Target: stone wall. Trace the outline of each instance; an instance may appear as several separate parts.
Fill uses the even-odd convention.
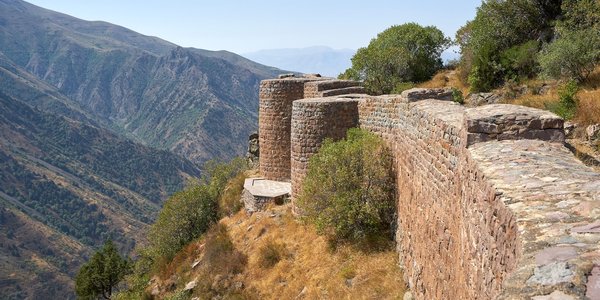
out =
[[[406,280],[417,299],[579,299],[599,297],[600,292],[600,175],[578,161],[563,145],[564,136],[562,119],[546,111],[510,105],[493,105],[467,109],[448,101],[428,100],[415,101],[401,96],[367,97],[359,103],[360,126],[382,136],[393,150],[397,177],[398,209],[397,245]]]
[[[344,138],[348,129],[358,126],[358,99],[338,97],[332,97],[330,98],[317,98],[294,101],[292,114],[291,137],[291,161],[292,203],[294,203],[294,196],[300,192],[302,181],[305,176],[307,171],[309,158],[318,151],[323,141],[327,138],[338,140]]]
[[[502,282],[508,271],[514,268],[518,253],[517,229],[513,214],[501,202],[497,201],[495,191],[478,170],[466,147],[466,134],[462,129],[464,121],[464,108],[452,102],[435,100],[427,100],[411,103],[407,98],[395,96],[371,97],[360,103],[360,126],[382,136],[393,150],[397,177],[398,220],[397,245],[406,280],[417,299],[490,299],[499,292]]]
[[[562,119],[546,111],[510,105],[491,105],[473,108],[467,108],[451,102],[451,91],[442,89],[430,90],[418,89],[406,91],[401,95],[372,96],[350,95],[292,101],[301,95],[299,85],[294,85],[295,97],[264,96],[261,84],[261,101],[285,98],[285,109],[271,109],[272,114],[261,114],[261,131],[279,127],[269,127],[269,120],[262,120],[263,116],[290,121],[289,131],[278,131],[278,139],[261,139],[261,174],[263,162],[271,160],[274,152],[278,161],[290,160],[287,169],[280,178],[289,173],[292,183],[292,195],[298,192],[307,169],[308,160],[318,149],[325,138],[341,139],[348,128],[356,125],[380,135],[393,151],[397,188],[398,216],[397,245],[405,279],[417,299],[534,299],[538,300],[600,298],[600,181],[600,175],[578,161],[563,145],[564,135]],[[302,97],[323,95],[327,91],[343,93],[351,84],[334,80],[330,82],[303,82]],[[276,152],[268,147],[281,147]],[[262,152],[265,146],[272,151]]]

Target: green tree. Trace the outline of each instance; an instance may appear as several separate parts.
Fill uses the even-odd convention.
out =
[[[373,134],[360,129],[350,129],[345,140],[337,142],[326,140],[317,154],[310,158],[308,174],[303,182],[302,191],[297,200],[297,205],[309,221],[315,224],[319,232],[326,234],[333,240],[339,240],[360,241],[366,238],[385,236],[391,233],[395,208],[391,155],[381,139]]]
[[[130,272],[131,266],[130,261],[120,256],[113,242],[109,239],[98,252],[94,254],[90,260],[81,267],[75,279],[77,298],[84,299],[110,299],[113,291],[126,274]]]
[[[564,78],[573,79],[581,82],[587,78],[594,70],[596,65],[600,62],[600,32],[591,28],[574,31],[563,31],[557,39],[549,44],[545,45],[539,56],[539,62],[543,76],[559,79]]]
[[[513,79],[515,75],[523,77],[535,75],[534,68],[530,63],[535,62],[535,56],[539,48],[539,41],[550,41],[553,36],[553,24],[558,15],[559,4],[551,1],[517,0],[486,0],[477,10],[476,17],[457,32],[457,44],[461,47],[462,57],[462,66],[468,74],[468,81],[473,91],[487,91],[501,84],[507,79]],[[520,70],[519,66],[525,66]]]
[[[378,34],[376,38],[372,39],[368,46],[359,49],[352,59],[352,66],[339,76],[346,79],[363,80],[366,89],[373,94],[382,94],[392,92],[400,82],[421,82],[429,79],[438,70],[442,67],[441,53],[448,47],[450,42],[438,28],[431,26],[423,27],[415,23],[406,24],[393,26]]]
[[[564,0],[561,7],[562,11],[562,17],[557,23],[556,28],[557,38],[550,43],[545,45],[539,56],[542,76],[559,79],[564,78],[573,79],[579,81],[585,80],[593,71],[595,67],[600,61],[600,1],[596,0]]]

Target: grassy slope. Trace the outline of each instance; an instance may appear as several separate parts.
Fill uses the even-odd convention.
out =
[[[188,294],[184,299],[188,299],[193,296],[206,297],[209,290],[234,297],[265,299],[293,299],[301,294],[307,299],[327,298],[344,299],[400,299],[404,293],[405,287],[397,260],[397,253],[392,249],[382,252],[366,253],[348,246],[332,250],[323,236],[318,236],[313,227],[305,224],[293,217],[289,205],[273,207],[266,211],[249,216],[243,211],[221,220],[220,223],[226,232],[221,234],[225,239],[229,238],[236,254],[225,254],[229,259],[220,262],[217,256],[208,254],[215,250],[214,230],[205,237],[189,245],[157,276],[153,280],[148,292],[154,289],[160,292],[158,298],[168,298],[180,293],[187,283],[196,278],[199,282],[193,293]],[[266,245],[278,245],[281,259],[270,268],[263,260]],[[170,290],[165,287],[172,283],[176,284]],[[192,269],[192,264],[197,261],[198,265]],[[216,269],[208,266],[217,265]]]
[[[600,66],[588,79],[588,80],[580,85],[580,89],[576,96],[579,100],[577,113],[573,120],[574,121],[584,126],[592,124],[600,123]],[[559,83],[555,80],[550,80],[532,79],[520,84],[520,86],[527,86],[529,91],[527,93],[511,98],[506,99],[505,103],[521,105],[544,109],[546,104],[558,102],[559,98],[557,89]],[[466,97],[470,92],[469,87],[459,77],[460,70],[442,70],[429,81],[422,83],[418,87],[428,88],[449,87],[454,87],[460,89]],[[549,86],[548,92],[541,95],[534,94],[532,91],[540,87],[545,84]],[[507,93],[508,88],[504,87],[493,92],[501,94]]]

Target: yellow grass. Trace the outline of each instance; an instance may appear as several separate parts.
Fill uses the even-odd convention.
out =
[[[434,88],[453,87],[461,90],[464,96],[468,95],[469,91],[469,87],[459,79],[459,70],[440,70],[431,80],[421,83],[416,87],[425,88]]]
[[[242,273],[235,276],[236,280],[243,280],[245,291],[259,299],[293,299],[303,292],[304,299],[401,299],[406,288],[398,265],[398,255],[393,249],[383,252],[365,253],[348,246],[342,246],[333,251],[325,238],[318,235],[312,226],[304,224],[292,216],[289,205],[271,207],[267,212],[260,212],[248,217],[244,211],[233,216],[222,219],[221,223],[226,229],[236,250],[247,256],[247,262]],[[188,266],[203,254],[190,249],[199,249],[199,245],[205,243],[203,239],[182,251],[184,256],[192,255],[183,261],[180,256],[175,259],[180,268],[171,268],[171,271],[183,272],[182,280],[177,285],[177,290],[181,289],[190,278],[204,277]],[[264,250],[266,245],[279,245],[280,260],[271,266],[264,263]],[[164,273],[162,278],[170,276]]]

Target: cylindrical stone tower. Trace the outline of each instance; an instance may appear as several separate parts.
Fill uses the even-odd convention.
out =
[[[294,198],[298,195],[301,190],[302,182],[308,171],[308,163],[311,156],[317,152],[325,139],[330,138],[337,140],[343,139],[346,135],[347,130],[358,125],[358,103],[360,99],[354,98],[332,98],[316,98],[294,101],[293,106],[291,130],[291,161],[292,205],[295,212]]]
[[[261,81],[259,95],[259,143],[260,149],[259,166],[260,174],[266,179],[280,181],[290,181],[290,129],[292,109],[292,101],[302,99],[304,94],[304,83],[315,79],[293,78],[274,79]]]

